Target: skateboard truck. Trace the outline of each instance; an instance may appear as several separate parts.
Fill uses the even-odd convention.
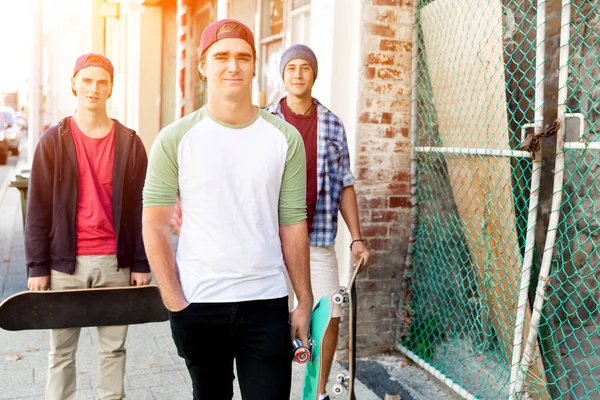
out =
[[[293,340],[294,356],[294,361],[300,364],[303,364],[311,360],[311,349],[314,343],[313,339],[309,339],[309,348],[305,347],[300,339],[297,338]]]
[[[333,303],[337,305],[344,304],[348,304],[349,302],[348,290],[344,287],[340,287],[337,293],[335,293],[332,297]]]
[[[333,394],[337,395],[341,395],[344,391],[344,390],[348,390],[348,386],[349,376],[348,376],[343,373],[339,373],[336,377],[336,381],[339,383],[333,385],[332,390],[333,390]]]

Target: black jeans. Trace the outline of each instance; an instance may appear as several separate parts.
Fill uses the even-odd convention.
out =
[[[173,337],[179,356],[185,360],[193,385],[194,400],[231,400],[233,396],[233,361],[235,357],[240,388],[243,400],[282,400],[289,399],[291,386],[291,365],[293,357],[293,350],[288,319],[288,301],[286,297],[278,299],[253,301],[234,303],[192,303],[182,311],[170,313],[170,323]]]

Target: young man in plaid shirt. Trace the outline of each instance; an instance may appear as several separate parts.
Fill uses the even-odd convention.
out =
[[[370,254],[361,236],[357,203],[353,175],[350,170],[350,160],[345,132],[342,120],[312,97],[312,89],[318,73],[318,63],[314,52],[305,45],[298,44],[290,47],[283,53],[280,63],[280,68],[287,95],[266,109],[294,126],[301,133],[305,145],[307,168],[307,212],[310,249],[310,267],[314,304],[317,304],[320,298],[339,290],[338,263],[334,246],[338,222],[338,211],[340,211],[350,231],[352,238],[351,249],[355,265],[362,256],[365,260],[364,265],[368,265]],[[323,346],[323,364],[321,384],[319,388],[320,400],[329,398],[326,393],[326,385],[337,344],[341,311],[341,306],[335,305],[332,318]]]

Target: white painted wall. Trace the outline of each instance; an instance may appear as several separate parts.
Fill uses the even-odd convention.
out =
[[[313,92],[315,97],[342,119],[345,126],[352,166],[355,164],[359,93],[359,74],[361,67],[360,39],[361,29],[360,17],[361,7],[361,1],[333,0],[312,0],[311,15],[311,47],[317,56],[319,64],[319,71]],[[352,264],[349,248],[351,238],[348,230],[340,214],[336,245],[340,274],[340,281],[342,285],[346,285],[349,279]]]
[[[75,96],[71,93],[71,78],[76,59],[81,55],[93,51],[92,37],[97,37],[97,33],[93,34],[90,25],[92,9],[92,0],[83,1],[76,4],[62,0],[57,0],[52,7],[44,7],[44,19],[47,29],[45,33],[44,52],[45,56],[44,63],[44,81],[47,96],[46,111],[46,123],[53,125],[66,116],[73,114],[77,105]],[[71,6],[66,7],[67,3]],[[99,27],[96,23],[95,28]]]
[[[139,101],[138,132],[148,151],[161,128],[161,98],[162,84],[161,80],[162,68],[162,7],[158,6],[144,6],[141,15],[140,66],[139,74],[140,86],[138,101]]]
[[[161,6],[145,6],[133,1],[121,2],[121,28],[125,33],[121,39],[118,62],[120,79],[116,82],[113,103],[123,107],[125,111],[116,113],[122,116],[121,122],[137,132],[148,150],[161,128],[161,120],[162,110],[161,105],[162,79],[162,53],[163,11]]]

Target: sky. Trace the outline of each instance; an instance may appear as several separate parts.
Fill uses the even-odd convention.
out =
[[[0,60],[0,92],[9,92],[16,91],[28,77],[31,68],[30,64],[32,49],[32,27],[30,13],[31,15],[32,0],[0,0]]]
[[[33,7],[37,4],[38,0],[0,0],[0,92],[8,92],[17,91],[30,76],[32,69],[31,63],[33,48],[32,39],[33,35],[32,14]],[[53,9],[69,10],[72,5],[84,0],[43,0],[43,26],[48,27],[53,15]]]

